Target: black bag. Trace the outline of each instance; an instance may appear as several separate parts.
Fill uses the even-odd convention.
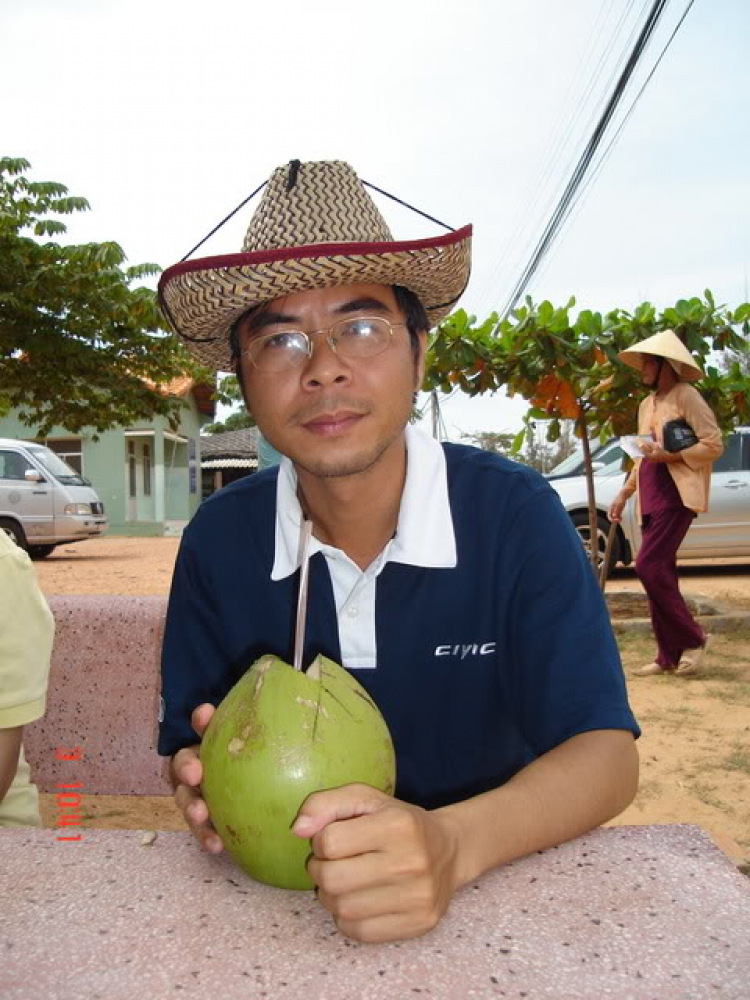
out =
[[[698,443],[699,440],[692,428],[684,419],[676,419],[666,423],[663,427],[663,445],[665,450],[672,453],[681,451]]]

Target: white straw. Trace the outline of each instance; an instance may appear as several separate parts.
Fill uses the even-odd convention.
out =
[[[294,662],[294,669],[301,672],[305,633],[309,568],[309,545],[312,532],[312,520],[304,520],[301,526],[300,541],[300,580],[298,600],[295,639]]]

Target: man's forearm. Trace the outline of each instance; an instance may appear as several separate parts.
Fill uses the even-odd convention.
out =
[[[577,735],[530,764],[501,787],[481,795],[436,811],[436,816],[446,823],[458,843],[458,855],[455,867],[457,888],[475,879],[488,870],[536,851],[551,847],[580,835],[616,816],[632,801],[638,785],[638,755],[631,732],[616,730],[598,730]]]

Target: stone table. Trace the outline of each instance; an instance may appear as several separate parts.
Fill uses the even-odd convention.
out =
[[[148,845],[142,831],[83,830],[81,841],[57,841],[58,830],[0,830],[0,994],[7,1000],[161,1000],[165,998],[212,1000],[287,1000],[390,1000],[423,997],[432,1000],[496,997],[565,1000],[686,1000],[750,998],[750,884],[699,828],[688,825],[608,828],[500,869],[458,892],[441,926],[420,939],[385,945],[363,945],[344,938],[311,893],[277,890],[251,881],[228,858],[205,855],[187,833],[161,833]]]

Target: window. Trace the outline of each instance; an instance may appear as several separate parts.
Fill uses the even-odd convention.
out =
[[[25,481],[25,470],[34,468],[22,455],[14,451],[6,451],[4,450],[0,452],[0,479],[21,481]]]
[[[55,439],[47,439],[43,442],[47,447],[61,458],[76,472],[80,475],[83,475],[82,439],[78,438]]]
[[[743,468],[742,457],[742,451],[743,439],[750,440],[750,436],[744,435],[737,433],[732,433],[724,440],[724,452],[713,465],[713,472],[726,472],[739,471]]]
[[[133,499],[137,494],[137,478],[136,480],[137,471],[135,449],[135,444],[132,440],[128,440],[128,459],[129,481],[129,496]]]
[[[144,442],[143,449],[143,486],[144,496],[151,496],[151,477],[152,473],[151,462],[151,453],[150,444]]]

